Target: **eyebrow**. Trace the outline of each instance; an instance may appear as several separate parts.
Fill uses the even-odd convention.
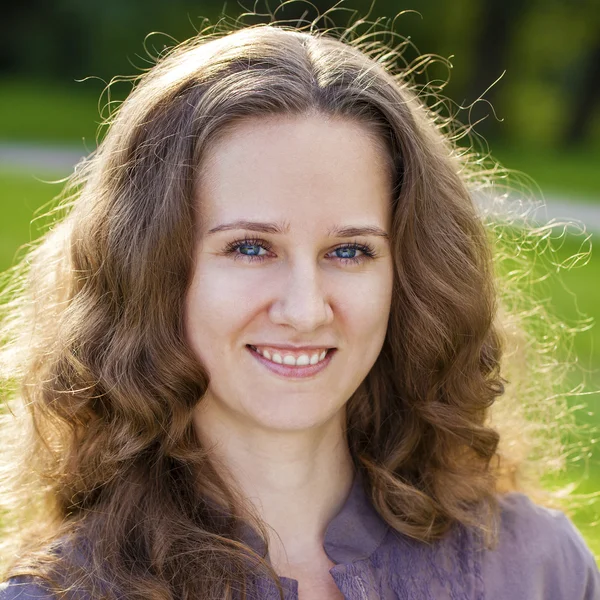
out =
[[[246,230],[270,234],[284,234],[289,232],[289,224],[284,223],[266,222],[260,222],[244,220],[238,220],[233,222],[219,225],[212,228],[207,232],[207,236],[218,232],[233,230]],[[338,227],[330,228],[327,233],[329,237],[341,237],[374,236],[389,239],[388,233],[383,229],[377,226],[352,226]]]

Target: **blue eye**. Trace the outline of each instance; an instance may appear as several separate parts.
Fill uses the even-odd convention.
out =
[[[347,247],[342,247],[335,249],[335,252],[341,252],[345,255],[338,257],[340,258],[353,259],[355,256],[357,249],[356,247],[349,247],[345,246]],[[353,254],[350,257],[349,254]]]
[[[243,255],[250,256],[259,256],[260,251],[262,247],[260,244],[241,244],[238,248]],[[250,252],[246,252],[247,249]]]
[[[271,248],[269,244],[262,240],[252,239],[235,240],[227,245],[224,251],[225,255],[232,255],[235,260],[243,260],[247,262],[260,262],[266,259],[266,255]],[[264,254],[260,254],[261,249],[268,251]]]
[[[350,243],[336,248],[333,252],[340,252],[343,254],[337,256],[343,264],[351,263],[358,264],[370,259],[373,259],[376,255],[375,249],[371,246],[366,244]],[[361,253],[359,256],[356,255],[357,251]]]
[[[256,239],[244,239],[234,241],[228,244],[225,249],[224,253],[233,256],[234,260],[243,260],[247,262],[261,262],[268,258],[268,254],[271,250],[271,245],[264,240]],[[358,264],[364,261],[375,257],[375,252],[374,248],[368,245],[353,243],[349,243],[336,248],[331,252],[339,253],[336,258],[343,264]],[[265,250],[265,253],[260,254],[261,250]],[[362,254],[356,256],[357,251]]]

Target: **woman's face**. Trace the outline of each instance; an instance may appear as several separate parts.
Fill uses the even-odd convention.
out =
[[[251,119],[238,124],[215,143],[204,158],[197,193],[200,231],[193,277],[186,301],[186,334],[194,351],[210,375],[210,385],[200,407],[221,419],[264,429],[299,430],[320,426],[336,416],[342,417],[345,404],[374,364],[384,341],[390,308],[393,274],[389,243],[391,184],[384,152],[363,125],[351,121],[317,116],[282,116]]]

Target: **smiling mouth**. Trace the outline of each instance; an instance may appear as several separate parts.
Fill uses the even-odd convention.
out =
[[[299,380],[303,379],[310,381],[328,368],[337,353],[337,348],[329,348],[325,350],[325,356],[321,361],[319,353],[316,364],[296,365],[286,364],[283,359],[281,363],[271,361],[261,354],[255,346],[248,344],[246,347],[248,351],[261,366],[274,374],[285,379]],[[306,362],[305,358],[302,362]]]
[[[275,364],[284,365],[291,367],[300,367],[313,366],[322,362],[335,348],[327,348],[320,350],[310,350],[294,355],[284,349],[279,350],[271,348],[271,351],[264,349],[260,349],[255,346],[248,344],[247,347],[265,359]]]

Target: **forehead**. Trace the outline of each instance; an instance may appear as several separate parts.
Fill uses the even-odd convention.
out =
[[[207,149],[199,171],[198,190],[199,209],[208,228],[217,221],[244,218],[286,221],[312,227],[346,219],[365,217],[384,225],[390,217],[391,179],[389,160],[385,146],[365,124],[348,119],[312,115],[308,116],[280,116],[245,120],[232,126]]]

